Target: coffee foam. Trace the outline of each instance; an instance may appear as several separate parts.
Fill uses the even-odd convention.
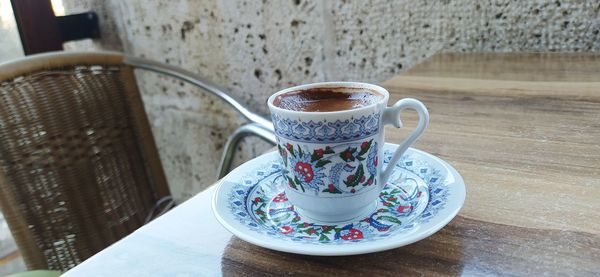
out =
[[[342,87],[327,87],[323,88],[313,88],[288,92],[277,96],[272,103],[278,107],[288,110],[310,112],[329,112],[356,109],[370,105],[380,100],[383,96],[378,92],[364,88]]]

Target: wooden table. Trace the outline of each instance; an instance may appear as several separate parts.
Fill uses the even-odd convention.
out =
[[[584,54],[439,54],[411,70],[384,83],[392,95],[392,100],[408,97],[418,98],[428,106],[431,116],[430,127],[415,146],[448,161],[463,175],[467,188],[466,202],[458,217],[439,232],[424,240],[402,248],[374,254],[343,257],[319,257],[290,254],[268,250],[249,244],[234,237],[216,222],[210,209],[210,197],[214,190],[213,186],[167,214],[81,264],[66,275],[81,276],[133,275],[172,276],[179,274],[204,275],[271,275],[294,274],[327,275],[365,274],[373,276],[407,274],[443,275],[474,274],[515,275],[600,275],[600,55]],[[388,141],[398,141],[407,132],[388,128]],[[409,129],[416,124],[416,114],[407,114],[404,120]]]

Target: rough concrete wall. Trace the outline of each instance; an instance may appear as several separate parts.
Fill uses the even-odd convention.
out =
[[[455,43],[448,43],[443,47],[449,51],[459,51],[463,52],[482,51],[510,52],[515,51],[598,51],[600,47],[600,38],[598,34],[600,30],[600,2],[587,0],[557,0],[551,1],[543,0],[514,1],[506,0],[486,1],[480,2],[473,0],[472,8],[462,16],[462,20],[451,19],[444,21],[454,23],[452,27],[448,26],[448,34],[458,34],[453,36],[448,36],[446,40]],[[455,6],[451,13],[456,15],[458,10]]]
[[[596,51],[600,49],[599,4],[595,1],[573,0],[485,0],[430,0],[366,1],[300,0],[278,1],[256,0],[180,0],[172,1],[64,0],[67,13],[90,9],[97,11],[102,21],[103,39],[99,41],[70,43],[69,49],[95,48],[121,49],[128,53],[177,65],[200,73],[231,90],[233,96],[260,113],[267,113],[265,102],[268,96],[279,89],[297,84],[329,80],[352,80],[378,83],[393,76],[439,51]],[[171,187],[177,199],[184,199],[211,184],[224,137],[239,121],[235,114],[218,112],[224,107],[211,103],[204,94],[168,79],[140,75],[145,101]],[[263,150],[264,146],[243,148],[240,159],[248,158]]]

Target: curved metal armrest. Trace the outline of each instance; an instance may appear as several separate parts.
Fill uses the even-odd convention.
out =
[[[222,157],[221,161],[219,165],[217,178],[220,179],[226,175],[230,170],[231,165],[233,158],[233,154],[237,145],[242,138],[249,136],[256,136],[273,145],[277,144],[275,135],[273,131],[265,128],[262,125],[254,123],[249,123],[241,126],[237,129],[228,137]]]
[[[170,76],[186,82],[193,85],[201,88],[223,100],[239,112],[249,121],[257,124],[269,130],[273,130],[273,126],[271,122],[263,117],[250,111],[226,93],[224,89],[199,75],[181,68],[166,64],[146,59],[128,56],[125,56],[123,62],[125,64],[136,68],[143,69]]]
[[[226,93],[224,89],[199,75],[181,68],[147,59],[128,56],[124,56],[123,63],[134,68],[147,70],[173,77],[198,87],[218,97],[227,103],[245,117],[250,122],[241,126],[228,137],[218,170],[218,177],[219,179],[226,175],[230,169],[236,147],[240,140],[251,135],[256,136],[276,146],[276,139],[274,133],[274,128],[271,121],[261,116],[250,111]]]
[[[145,220],[144,224],[146,224],[164,214],[176,206],[176,204],[172,197],[173,196],[166,196],[161,198],[157,201],[152,209],[148,214]]]

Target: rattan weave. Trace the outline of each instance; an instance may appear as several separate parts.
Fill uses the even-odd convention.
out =
[[[29,269],[49,268],[63,271],[72,267],[141,226],[156,202],[169,192],[135,81],[132,68],[122,64],[122,56],[117,54],[43,55],[0,66],[0,206]]]

